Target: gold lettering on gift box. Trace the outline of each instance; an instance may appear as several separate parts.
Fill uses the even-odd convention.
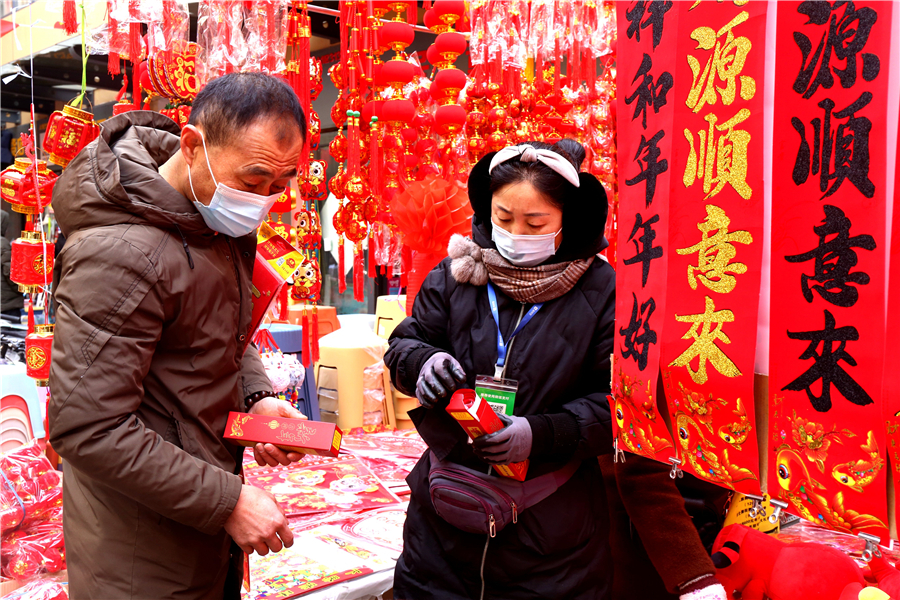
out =
[[[280,429],[277,435],[279,441],[294,445],[301,444],[307,444],[311,438],[315,433],[315,429],[307,425],[304,422],[300,421],[296,423],[285,423]]]

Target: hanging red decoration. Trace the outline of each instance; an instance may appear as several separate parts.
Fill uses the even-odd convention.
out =
[[[49,154],[51,162],[60,166],[65,167],[82,149],[99,135],[99,128],[90,112],[82,110],[71,105],[67,105],[60,111],[55,111],[49,118],[46,132],[43,143],[43,150]]]
[[[26,336],[25,345],[26,372],[28,376],[36,380],[37,387],[47,387],[49,383],[49,377],[54,328],[54,324],[35,325],[34,331]]]
[[[0,193],[3,199],[10,204],[13,211],[24,214],[37,214],[50,203],[53,188],[56,182],[57,175],[48,169],[46,161],[38,161],[37,173],[40,199],[35,192],[32,161],[28,158],[20,157],[15,159],[15,163],[0,173]]]
[[[77,9],[75,0],[64,0],[62,13],[64,29],[67,35],[73,35],[78,32]]]
[[[10,272],[10,279],[18,285],[21,293],[38,293],[52,278],[52,273],[54,262],[54,249],[52,244],[41,241],[41,233],[37,231],[22,231],[21,237],[12,242],[11,247]]]

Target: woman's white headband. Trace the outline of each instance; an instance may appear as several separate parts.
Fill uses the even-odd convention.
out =
[[[572,163],[561,155],[551,150],[545,149],[537,149],[528,144],[509,146],[496,153],[490,164],[489,173],[493,171],[496,166],[518,156],[522,162],[541,162],[559,174],[576,187],[580,187],[579,173]]]

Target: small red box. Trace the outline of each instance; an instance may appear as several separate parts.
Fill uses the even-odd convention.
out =
[[[472,440],[484,435],[496,432],[506,427],[491,406],[472,390],[468,389],[462,389],[454,393],[446,409],[449,414],[460,424]],[[529,460],[507,465],[494,465],[494,469],[501,475],[520,481],[525,481],[529,464]]]
[[[243,446],[252,446],[258,443],[270,443],[286,451],[315,455],[336,457],[339,453],[343,434],[336,424],[289,418],[283,418],[234,412],[230,412],[226,427],[225,438]]]

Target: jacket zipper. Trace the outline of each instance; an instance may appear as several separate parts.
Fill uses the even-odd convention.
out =
[[[240,331],[241,320],[243,312],[243,289],[241,283],[240,273],[237,262],[238,260],[238,254],[236,253],[231,240],[228,236],[224,236],[231,256],[239,294],[239,308],[237,318],[236,329],[238,332],[238,336],[242,335]],[[242,356],[243,348],[239,348],[239,355],[240,353]]]
[[[487,522],[489,529],[490,537],[496,537],[496,531],[494,514],[490,512],[490,507],[482,499],[471,493],[455,488],[448,486],[437,486],[431,491],[432,501],[434,503],[434,495],[440,490],[448,490],[452,492],[464,495],[476,501],[481,504],[487,518]],[[472,509],[470,505],[454,500],[450,497],[443,497],[442,501],[458,508],[467,509]]]
[[[503,499],[511,508],[513,519],[513,524],[517,523],[517,506],[513,498],[501,489],[487,483],[480,479],[458,471],[445,469],[436,469],[433,473],[441,474],[451,479],[455,479],[466,482],[481,485],[491,490]]]

